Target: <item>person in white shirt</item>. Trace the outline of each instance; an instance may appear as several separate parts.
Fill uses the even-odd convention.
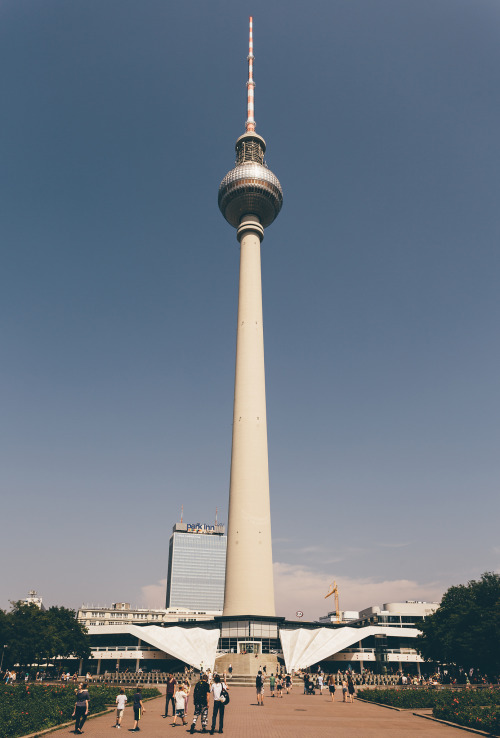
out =
[[[115,728],[121,728],[121,722],[127,701],[127,696],[126,696],[123,688],[120,689],[120,694],[117,695],[116,700],[117,709],[116,714],[116,721]]]
[[[172,726],[175,726],[177,721],[177,717],[182,718],[183,725],[187,725],[187,721],[185,719],[185,715],[187,706],[187,702],[188,696],[185,690],[185,685],[181,684],[174,696],[176,710]]]
[[[213,696],[213,702],[212,723],[210,733],[212,736],[215,731],[217,715],[219,715],[219,733],[223,733],[224,710],[225,706],[222,696],[222,691],[227,689],[226,683],[221,680],[219,675],[215,673],[211,689],[211,693]]]

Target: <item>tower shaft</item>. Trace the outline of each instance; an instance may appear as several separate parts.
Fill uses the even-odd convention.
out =
[[[272,558],[265,384],[260,247],[263,231],[256,216],[244,216],[238,231],[240,242],[240,270],[236,362],[231,467],[224,608],[223,615],[275,615]]]

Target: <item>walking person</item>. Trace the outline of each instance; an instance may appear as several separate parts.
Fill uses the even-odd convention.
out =
[[[231,662],[228,667],[229,680],[230,678],[231,680],[232,676],[233,668]]]
[[[275,698],[275,688],[276,678],[275,678],[273,673],[270,674],[269,681],[270,693],[271,697]]]
[[[175,694],[175,705],[176,709],[174,719],[172,726],[175,727],[177,723],[177,717],[181,718],[183,725],[187,725],[187,720],[186,722],[185,717],[187,706],[187,700],[188,696],[185,690],[185,685],[181,684]]]
[[[145,709],[143,707],[141,689],[138,685],[135,693],[133,697],[134,725],[131,731],[140,731],[139,723],[141,719],[143,713],[145,713]]]
[[[330,674],[330,675],[327,682],[329,691],[331,697],[331,701],[334,702],[335,700],[335,678],[333,674]]]
[[[217,715],[219,715],[219,733],[223,733],[223,728],[224,712],[225,706],[222,695],[222,691],[227,689],[227,685],[223,682],[221,682],[220,675],[215,674],[211,690],[213,697],[213,704],[212,721],[210,733],[212,735],[214,734],[216,726]]]
[[[210,695],[210,688],[208,684],[208,678],[206,674],[202,674],[199,682],[195,685],[193,694],[194,706],[194,715],[190,730],[191,735],[195,732],[195,728],[198,717],[201,715],[201,724],[203,733],[207,733],[208,714]]]
[[[116,704],[117,708],[116,713],[116,722],[114,727],[118,729],[121,728],[121,722],[127,701],[127,697],[123,688],[121,688],[119,693],[116,698]]]
[[[175,701],[174,697],[176,682],[172,674],[168,674],[166,686],[166,695],[165,712],[164,717],[168,717],[169,707],[170,703],[172,706],[172,716],[175,716]]]
[[[292,687],[292,679],[290,673],[286,673],[285,678],[285,682],[287,695],[291,691]]]
[[[348,686],[347,682],[344,677],[342,681],[342,688],[343,702],[344,702],[348,701],[346,699],[348,691]]]
[[[319,673],[317,678],[318,690],[319,688],[320,695],[322,695],[322,691],[324,684],[324,678],[322,673]]]
[[[79,684],[76,694],[76,700],[74,710],[72,716],[75,717],[75,725],[74,734],[80,734],[84,733],[82,729],[88,714],[90,694],[87,690],[87,685],[86,683],[82,684]]]
[[[276,687],[278,699],[283,697],[283,679],[281,675],[282,674],[278,674],[276,680]]]
[[[348,679],[348,694],[349,702],[353,704],[353,698],[355,691],[355,689],[353,681],[351,676],[349,674]]]

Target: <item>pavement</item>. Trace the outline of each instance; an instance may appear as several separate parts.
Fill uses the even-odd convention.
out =
[[[466,735],[462,730],[419,718],[410,711],[397,711],[362,702],[343,703],[341,698],[332,703],[328,694],[305,696],[295,687],[289,695],[284,694],[282,699],[272,698],[266,693],[263,706],[257,706],[255,692],[252,687],[234,687],[230,692],[230,702],[225,709],[224,724],[224,735],[234,738],[428,738],[459,738]],[[188,726],[171,727],[172,717],[162,718],[166,698],[162,697],[144,702],[145,712],[140,722],[141,733],[143,737],[180,738],[187,736],[193,713],[192,695],[190,697],[187,716]],[[115,712],[86,721],[83,732],[90,738],[128,736],[133,724],[133,710],[127,706],[120,731],[114,728]],[[57,731],[59,735],[73,733],[67,727]],[[196,735],[201,734],[200,718],[198,719]],[[212,708],[210,705],[208,729],[211,725]]]

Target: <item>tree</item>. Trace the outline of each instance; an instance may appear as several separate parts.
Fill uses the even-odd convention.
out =
[[[89,638],[85,626],[78,622],[75,615],[75,611],[62,607],[50,607],[46,613],[47,618],[47,631],[51,639],[51,652],[52,656],[66,657],[73,656],[80,658],[87,659],[91,657],[91,652],[89,642]]]
[[[64,657],[74,656],[85,659],[90,658],[91,654],[88,635],[84,626],[77,621],[74,611],[63,607],[52,607],[47,610],[40,610],[36,605],[19,602],[12,602],[12,610],[2,618],[0,612],[0,632],[5,632],[5,643],[8,647],[8,661],[11,665],[18,664],[24,667],[34,664],[39,664],[58,657]]]
[[[425,619],[420,626],[422,633],[417,639],[416,648],[424,659],[463,668],[467,670],[474,668],[486,675],[495,676],[500,675],[500,575],[492,572],[485,572],[478,581],[472,580],[466,585],[454,586],[447,590],[437,611]]]

